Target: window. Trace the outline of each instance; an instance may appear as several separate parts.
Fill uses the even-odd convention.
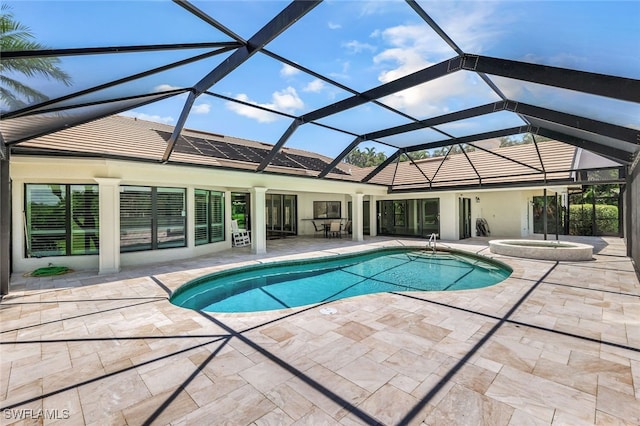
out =
[[[203,190],[195,189],[195,244],[199,245],[225,240],[224,217],[224,192]]]
[[[121,186],[120,191],[120,242],[121,252],[149,250],[186,246],[186,238],[185,231],[186,223],[185,200],[185,188],[165,188],[130,186]]]
[[[314,215],[314,219],[337,218],[341,218],[341,201],[314,201],[313,207]]]
[[[99,202],[97,185],[32,184],[27,184],[25,188],[26,198],[25,213],[26,227],[26,256],[57,256],[99,254]]]

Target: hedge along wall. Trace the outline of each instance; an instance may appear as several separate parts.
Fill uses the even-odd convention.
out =
[[[626,191],[629,191],[629,196],[625,197],[627,212],[625,216],[628,223],[626,227],[626,239],[629,255],[635,262],[636,269],[640,274],[640,160],[640,154],[636,154],[636,160],[631,168]]]
[[[594,207],[592,204],[575,204],[570,205],[569,216],[569,235],[593,235],[593,228],[592,230]],[[619,218],[618,207],[613,205],[595,204],[595,213],[597,220],[598,231],[597,235],[606,234],[614,234],[619,232]]]

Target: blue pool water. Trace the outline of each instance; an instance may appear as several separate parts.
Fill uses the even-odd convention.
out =
[[[187,308],[211,312],[249,312],[282,309],[341,299],[366,294],[384,292],[423,291],[445,291],[471,289],[490,286],[506,279],[512,272],[508,266],[482,257],[462,255],[458,252],[440,252],[434,253],[417,249],[383,249],[356,255],[346,255],[307,261],[277,262],[266,265],[250,266],[212,274],[192,281],[177,289],[170,299],[173,304]]]

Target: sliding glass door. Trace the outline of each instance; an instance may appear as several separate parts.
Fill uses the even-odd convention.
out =
[[[440,233],[440,225],[439,221],[440,217],[439,206],[439,199],[424,199],[419,201],[423,202],[422,203],[422,235],[427,237],[434,233],[439,237]]]
[[[265,214],[267,233],[267,237],[276,236],[280,234],[288,234],[297,235],[297,195],[271,194],[266,194],[265,205]]]
[[[379,201],[377,204],[379,214],[378,225],[378,234],[383,235],[395,235],[428,237],[433,233],[439,234],[439,199],[409,199],[407,200],[389,200]]]

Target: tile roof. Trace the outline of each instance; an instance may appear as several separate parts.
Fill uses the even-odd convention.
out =
[[[19,143],[20,147],[56,152],[148,160],[161,162],[169,138],[173,131],[173,126],[122,116],[112,116]],[[169,162],[173,163],[221,167],[245,170],[255,170],[260,163],[271,151],[274,145],[194,130],[184,129],[177,141]],[[308,151],[285,147],[274,158],[267,171],[297,175],[316,176],[331,162],[330,158]],[[342,178],[352,180],[348,175],[349,169],[356,166],[340,165],[329,176],[334,177],[342,175]]]
[[[499,147],[499,141],[478,142],[474,151],[411,161],[393,162],[372,178],[369,183],[387,185],[397,189],[412,189],[439,188],[459,186],[476,186],[480,184],[505,184],[515,182],[537,182],[557,179],[570,180],[577,147],[552,140],[530,144]],[[161,162],[174,127],[168,125],[122,116],[112,116],[36,138],[19,144],[23,148],[86,156],[91,155]],[[195,130],[184,129],[177,141],[169,163],[217,167],[253,171],[271,151],[274,145]],[[332,160],[327,157],[308,151],[284,147],[265,170],[270,172],[304,176],[317,176]],[[359,182],[376,167],[363,168],[341,162],[328,178]]]
[[[570,179],[576,147],[556,141],[550,140],[533,144],[524,144],[492,149],[477,149],[471,152],[451,154],[446,157],[433,157],[419,160],[395,162],[387,166],[369,182],[390,185],[397,189],[423,188],[428,187],[435,188],[453,186],[508,183],[516,181],[529,182],[559,179]],[[368,173],[374,168],[369,168]]]

